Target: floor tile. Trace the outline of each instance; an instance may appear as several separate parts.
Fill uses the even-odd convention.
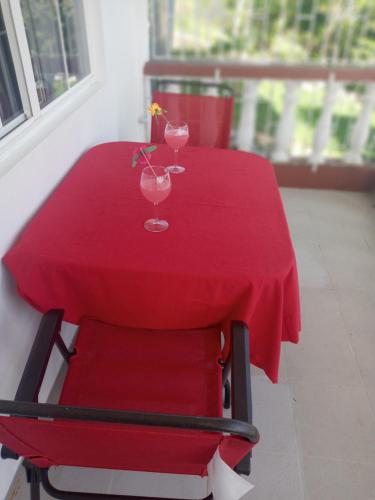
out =
[[[369,400],[372,411],[374,419],[375,417],[375,387],[373,386],[371,387],[366,387],[366,390]]]
[[[285,344],[287,372],[287,378],[288,382],[311,382],[325,384],[336,385],[355,386],[359,387],[363,384],[357,364],[355,356],[348,337],[344,332],[334,328],[318,328],[314,331],[302,332],[300,341],[298,345]]]
[[[375,327],[368,333],[362,332],[357,334],[353,334],[348,337],[353,348],[358,362],[359,368],[364,384],[369,387],[375,387]]]
[[[172,475],[130,472],[113,471],[112,474],[110,492],[116,494],[123,494],[167,497],[180,498],[184,499],[189,498],[203,498],[207,491],[207,483],[206,479],[195,476]]]
[[[241,500],[303,500],[304,496],[298,459],[297,455],[279,454],[267,453],[254,450],[253,454],[252,471],[249,480],[256,487],[245,497]]]
[[[338,226],[347,227],[369,227],[371,224],[371,220],[369,217],[369,206],[366,200],[363,200],[362,197],[358,198],[354,198],[351,193],[347,196],[335,193],[336,199],[333,199],[331,194],[328,199],[317,202],[312,200],[308,203],[308,207],[310,214],[320,220],[323,226],[329,223],[334,231]]]
[[[355,463],[311,457],[304,457],[303,462],[303,466],[305,486],[305,500],[374,500],[375,496],[375,466],[373,465]]]
[[[371,200],[363,193],[348,193],[333,191],[295,190],[283,189],[282,194],[285,208],[292,234],[304,237],[308,239],[334,241],[343,243],[354,242],[358,240],[366,241],[366,235],[375,233],[374,210],[371,205]]]
[[[305,190],[290,188],[281,188],[280,191],[283,202],[284,207],[287,213],[291,213],[291,212],[303,210],[307,210],[308,208],[306,204],[306,200],[309,192],[309,190]]]
[[[343,222],[352,223],[353,221],[357,222],[359,218],[363,219],[370,223],[371,207],[370,200],[366,194],[331,190],[302,190],[302,196],[305,198],[303,202],[305,208],[309,209],[311,213],[316,215],[320,214],[326,217],[334,223]]]
[[[370,250],[364,242],[358,241],[355,245],[329,244],[325,242],[320,242],[321,249],[323,258],[322,261],[325,268],[329,269],[329,274],[334,285],[338,288],[362,290],[371,293],[375,293],[375,256],[374,252]]]
[[[371,231],[367,230],[368,231],[363,231],[364,238],[368,246],[371,250],[375,250],[375,231]]]
[[[206,479],[195,476],[172,475],[97,469],[91,468],[59,467],[50,473],[50,480],[55,487],[72,491],[99,493],[105,494],[140,495],[180,498],[202,498],[206,493],[207,488]],[[19,479],[19,485],[16,490],[16,496],[8,500],[27,500],[29,496],[29,488],[22,470]],[[41,500],[46,500],[52,498],[41,487]]]
[[[302,329],[303,332],[318,332],[322,330],[332,330],[345,332],[345,323],[341,313],[340,304],[337,294],[335,290],[301,287],[300,292],[301,301]]]
[[[286,208],[286,212],[289,228],[293,239],[298,238],[305,238],[309,240],[314,240],[315,236],[315,232],[313,231],[311,215],[308,210],[297,210],[294,208],[290,209]]]
[[[338,459],[370,463],[375,464],[375,425],[367,394],[364,388],[348,387],[311,383],[291,383],[291,390],[294,406],[294,414],[300,446],[304,455]]]
[[[347,331],[351,333],[369,332],[375,330],[375,293],[351,288],[341,288],[337,290],[337,295],[340,307],[340,312],[344,320]]]
[[[331,289],[333,286],[330,276],[323,262],[323,258],[318,242],[296,238],[293,241],[296,255],[300,287],[307,287],[324,289],[325,288]]]
[[[359,242],[368,247],[368,244],[365,238],[366,226],[366,218],[360,216],[354,219],[349,223],[343,214],[341,218],[335,218],[323,213],[318,214],[310,214],[310,218],[309,220],[310,226],[309,230],[313,236],[314,239],[320,243],[326,243],[327,247],[329,244],[350,245],[355,245]]]
[[[254,379],[253,384],[253,421],[259,431],[261,437],[260,442],[257,446],[258,451],[270,451],[293,454],[297,452],[297,442],[292,410],[292,403],[290,391],[287,385],[282,383],[274,384],[265,379],[259,377]]]

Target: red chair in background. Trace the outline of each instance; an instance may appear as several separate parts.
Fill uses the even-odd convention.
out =
[[[152,101],[158,103],[163,109],[167,110],[166,116],[168,120],[181,120],[186,122],[189,127],[189,138],[188,145],[193,146],[203,146],[219,148],[228,148],[230,144],[230,136],[232,124],[233,110],[234,101],[232,89],[226,85],[198,83],[200,87],[208,87],[217,88],[220,93],[226,93],[231,95],[223,96],[197,95],[182,93],[171,93],[158,90],[161,86],[179,83],[177,84],[183,85],[182,91],[186,86],[193,87],[197,82],[183,82],[168,80],[156,82],[157,89],[153,91],[152,97]],[[164,134],[165,122],[162,117],[157,120],[153,119],[151,127],[151,142],[164,143]]]
[[[80,325],[73,352],[67,349],[60,335],[63,310],[53,310],[43,316],[14,401],[0,400],[0,441],[3,445],[1,454],[4,459],[23,457],[33,500],[40,500],[40,482],[53,498],[82,500],[97,498],[108,499],[139,500],[147,497],[70,492],[57,489],[49,482],[48,471],[51,466],[61,465],[181,474],[206,475],[208,463],[219,446],[221,457],[240,473],[250,474],[250,451],[259,438],[257,430],[252,424],[249,354],[249,337],[247,329],[241,322],[232,322],[231,346],[232,419],[222,417],[222,388],[228,372],[228,364],[224,365],[221,358],[221,330],[215,327],[192,330],[162,331],[127,328],[110,325],[86,318]],[[59,405],[38,403],[38,395],[52,349],[56,344],[68,365]],[[211,493],[205,500],[212,499]]]

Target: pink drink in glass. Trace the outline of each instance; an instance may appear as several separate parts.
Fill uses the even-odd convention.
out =
[[[172,148],[177,150],[185,146],[188,140],[189,136],[188,131],[183,129],[170,129],[165,131],[165,139],[167,144]]]
[[[148,231],[157,232],[165,231],[169,226],[167,221],[159,219],[157,211],[158,204],[165,200],[171,192],[171,181],[169,173],[165,171],[165,167],[155,166],[147,166],[142,171],[140,182],[140,188],[144,197],[154,205],[154,216],[152,219],[148,219],[144,224],[144,228]]]
[[[155,178],[148,177],[141,180],[141,191],[143,195],[147,200],[156,205],[163,201],[167,198],[170,193],[171,189],[171,183],[164,178],[159,176]]]
[[[178,153],[179,149],[185,146],[188,140],[189,136],[189,131],[187,123],[180,121],[168,121],[165,128],[164,137],[166,142],[174,151],[174,165],[168,166],[166,170],[170,173],[175,173],[173,174],[181,173],[185,171],[185,167],[178,165],[177,161]]]

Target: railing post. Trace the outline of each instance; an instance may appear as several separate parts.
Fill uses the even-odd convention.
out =
[[[300,82],[289,80],[285,82],[285,90],[283,108],[283,112],[277,127],[276,138],[276,144],[275,149],[272,155],[272,160],[278,162],[285,162],[289,160],[290,154],[290,148],[292,143],[294,128],[294,121],[296,105],[297,105],[298,93],[300,86]]]
[[[253,145],[255,130],[256,108],[258,80],[249,80],[245,82],[242,100],[242,105],[240,121],[237,134],[237,146],[239,150],[250,151]]]
[[[362,155],[362,151],[367,141],[369,134],[371,123],[372,112],[375,104],[375,83],[367,84],[367,88],[362,100],[362,109],[353,128],[350,141],[350,149],[346,154],[344,159],[346,163],[355,164],[359,165],[363,163]]]
[[[206,95],[213,96],[215,97],[219,95],[218,88],[216,87],[208,87],[206,94]],[[220,84],[221,80],[221,74],[220,69],[216,68],[214,72],[214,83],[216,84]],[[206,81],[209,83],[212,82],[212,79],[210,79]]]
[[[218,94],[218,89],[215,87],[208,87],[205,93],[205,95],[210,96],[216,97],[220,94]]]
[[[179,85],[175,83],[169,83],[168,85],[167,83],[167,87],[166,91],[168,92],[175,93],[181,93],[181,89],[180,85]]]
[[[322,110],[319,120],[317,124],[314,136],[312,153],[309,159],[309,163],[313,166],[313,170],[316,170],[318,165],[322,163],[324,159],[324,150],[329,140],[330,136],[331,125],[333,110],[338,91],[342,88],[342,84],[335,81],[334,75],[331,74],[326,86],[326,92]]]

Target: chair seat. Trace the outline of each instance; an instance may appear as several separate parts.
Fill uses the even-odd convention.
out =
[[[85,318],[79,329],[76,344],[76,353],[71,357],[60,400],[60,405],[110,409],[217,417],[222,416],[222,368],[220,364],[220,332],[218,328],[184,331],[155,331],[116,327]],[[219,432],[204,432],[195,430],[68,420],[52,420],[0,417],[0,441],[38,467],[49,467],[55,465],[78,466],[139,471],[200,475],[207,474],[207,464],[219,446],[221,456],[232,468],[248,453],[252,446],[249,442],[238,437],[226,436]]]
[[[151,412],[217,417],[222,416],[222,368],[219,362],[221,356],[220,343],[220,332],[218,328],[185,331],[156,331],[117,327],[85,318],[80,326],[76,343],[76,354],[70,359],[68,371],[59,404],[69,405]]]

